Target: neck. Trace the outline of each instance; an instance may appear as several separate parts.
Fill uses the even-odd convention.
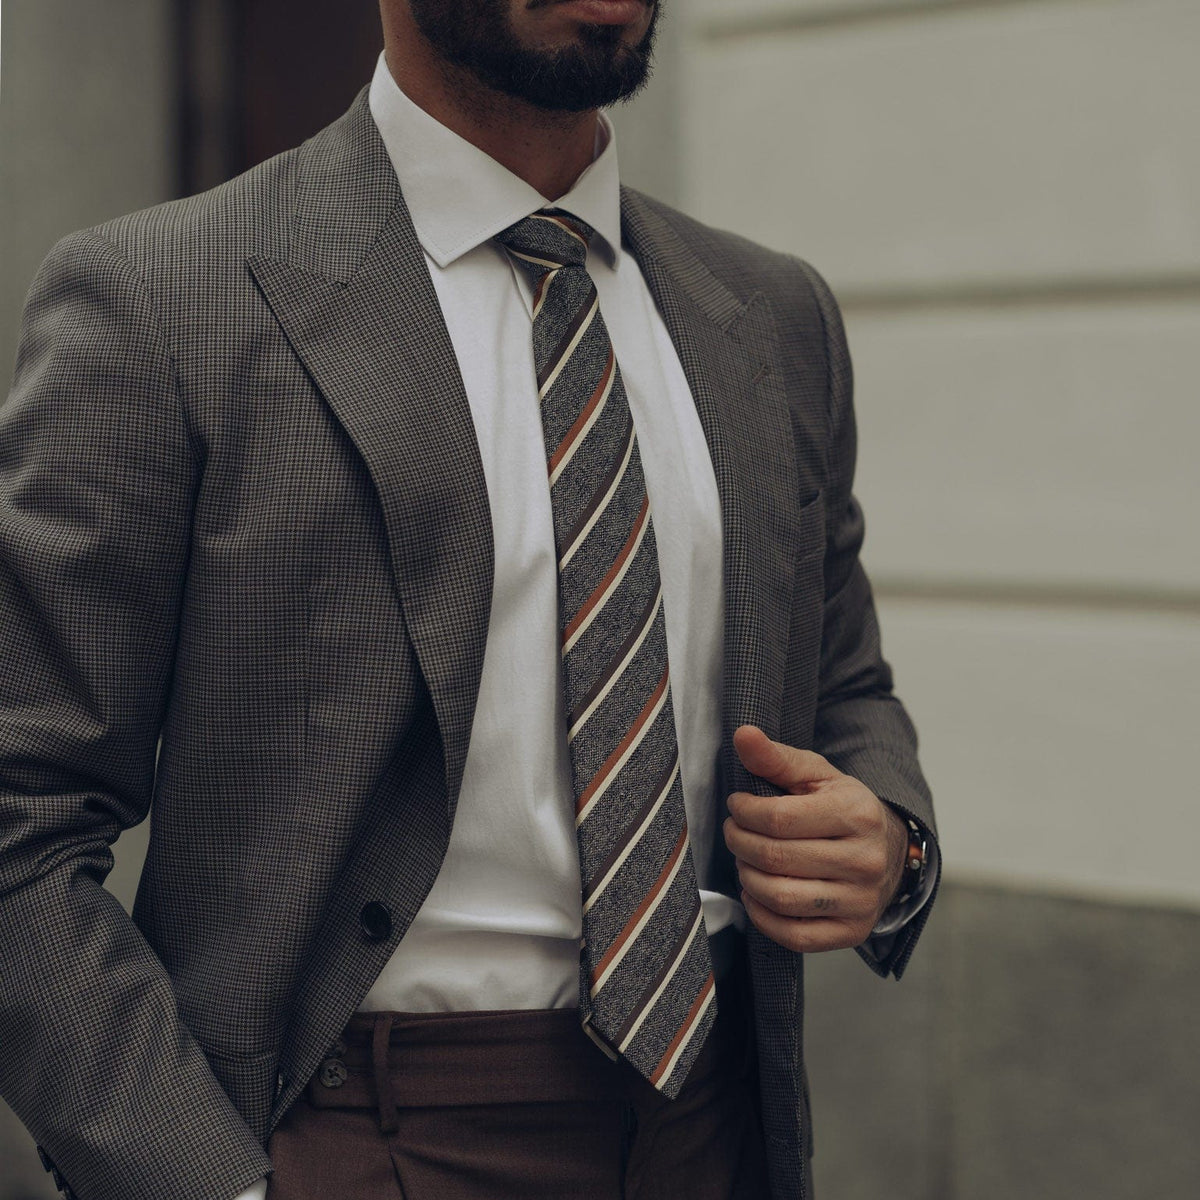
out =
[[[529,184],[550,202],[563,196],[592,162],[598,118],[596,109],[580,113],[548,111],[488,88],[470,73],[432,55],[410,17],[401,9],[385,29],[385,58],[392,77],[409,98],[445,126],[480,149]]]

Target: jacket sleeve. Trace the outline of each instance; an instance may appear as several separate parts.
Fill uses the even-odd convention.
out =
[[[51,252],[29,294],[12,393],[0,410],[0,900],[0,1090],[80,1200],[220,1200],[269,1173],[270,1161],[217,1082],[200,1048],[179,1019],[171,979],[126,912],[102,885],[112,863],[110,845],[123,830],[145,819],[151,800],[158,737],[170,679],[199,470],[179,402],[175,367],[142,279],[112,243],[93,232],[68,237]]]
[[[855,777],[904,816],[912,816],[925,828],[933,848],[931,860],[940,876],[940,861],[931,796],[917,760],[917,736],[911,721],[892,689],[892,673],[882,654],[878,623],[870,585],[859,558],[864,532],[863,513],[852,492],[856,447],[851,364],[840,311],[825,281],[807,263],[801,265],[816,296],[824,326],[829,377],[830,417],[826,479],[827,541],[825,567],[825,600],[814,748],[845,773]],[[936,874],[926,902],[896,932],[870,938],[858,952],[878,974],[901,976],[936,896],[938,879]]]

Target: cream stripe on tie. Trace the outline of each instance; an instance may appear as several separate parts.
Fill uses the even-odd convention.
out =
[[[582,884],[581,1017],[592,1036],[619,1053],[667,1097],[676,1097],[715,1019],[714,981],[687,830],[673,710],[656,542],[636,436],[627,396],[585,258],[593,230],[569,214],[546,210],[518,222],[496,238],[529,277],[534,288],[533,345],[558,562],[560,644]]]

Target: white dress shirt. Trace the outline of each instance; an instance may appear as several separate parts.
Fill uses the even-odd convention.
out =
[[[495,570],[487,645],[464,774],[446,859],[427,900],[362,1005],[365,1010],[431,1011],[566,1007],[578,1003],[581,888],[560,673],[556,555],[532,345],[532,295],[529,280],[491,238],[548,203],[535,189],[422,110],[396,86],[381,56],[371,88],[370,107],[398,176],[458,359],[482,460],[493,527]],[[621,371],[636,427],[659,550],[674,709],[691,846],[709,934],[745,915],[738,902],[707,889],[706,869],[717,828],[715,766],[719,743],[723,605],[721,515],[713,470],[698,414],[671,341],[636,263],[621,247],[617,153],[611,125],[601,117],[596,157],[568,194],[555,201],[597,230],[587,260]]]
[[[571,1007],[578,1002],[581,889],[559,662],[556,552],[532,347],[532,296],[529,282],[491,238],[550,202],[527,183],[430,116],[400,91],[381,55],[370,89],[369,105],[399,180],[457,356],[480,450],[492,520],[495,568],[487,645],[460,795],[445,861],[427,900],[361,1005],[361,1010],[434,1011]],[[714,472],[695,405],[674,348],[636,261],[622,248],[617,153],[612,125],[601,115],[594,160],[567,194],[553,201],[596,229],[587,263],[622,374],[637,432],[658,547],[673,701],[689,836],[708,933],[747,922],[742,904],[706,886],[720,807],[715,791],[720,729],[723,638],[722,524]],[[894,932],[920,907],[923,897],[878,925],[878,934]],[[265,1179],[235,1200],[265,1200]]]

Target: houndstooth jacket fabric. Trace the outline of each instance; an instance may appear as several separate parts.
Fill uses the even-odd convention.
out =
[[[81,1200],[222,1200],[271,1170],[264,1144],[398,944],[438,874],[455,809],[486,640],[494,563],[485,484],[466,397],[424,259],[363,93],[345,117],[300,147],[207,194],[140,213],[64,239],[48,257],[29,296],[12,394],[0,410],[0,1090]],[[836,304],[812,268],[624,191],[624,232],[673,337],[708,439],[723,509],[726,620],[721,793],[757,787],[732,754],[732,729],[751,721],[787,743],[814,748],[933,830],[911,724],[893,694],[859,553],[864,524],[850,491],[855,449],[849,362]],[[802,958],[752,932],[749,941],[764,1118],[774,1200],[810,1196],[811,1127],[802,1056]],[[103,888],[112,840],[151,811],[150,848],[131,920]],[[879,974],[901,974],[929,910],[928,904],[880,956],[860,951]],[[717,876],[735,889],[734,865],[722,847]]]

